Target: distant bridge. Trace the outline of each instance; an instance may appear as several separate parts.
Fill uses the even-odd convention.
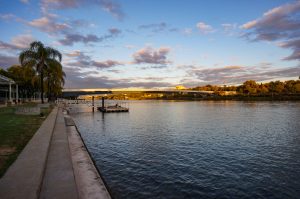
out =
[[[85,95],[99,95],[108,94],[112,94],[112,91],[87,91],[77,90],[74,90],[70,91],[63,91],[62,93],[62,97],[65,98],[77,98],[78,96]]]
[[[90,95],[99,96],[104,95],[123,94],[142,93],[151,93],[170,94],[176,94],[180,93],[185,94],[194,94],[209,95],[215,93],[212,91],[205,91],[185,90],[179,90],[172,89],[168,90],[137,90],[133,91],[121,90],[106,90],[99,91],[101,90],[96,91],[92,91],[74,90],[64,90],[62,93],[62,97],[65,98],[72,98],[74,99],[80,97],[78,96],[86,95]]]

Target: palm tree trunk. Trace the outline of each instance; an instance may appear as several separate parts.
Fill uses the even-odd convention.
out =
[[[44,103],[44,96],[43,98],[44,91],[44,87],[43,82],[44,76],[43,78],[44,75],[42,69],[41,71],[41,75],[40,73],[41,81],[41,100],[43,105]]]

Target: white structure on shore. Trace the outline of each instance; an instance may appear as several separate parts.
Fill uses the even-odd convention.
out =
[[[7,94],[5,97],[5,102],[13,103],[11,102],[13,102],[12,97],[12,93],[15,93],[15,99],[16,103],[18,102],[19,98],[18,84],[16,84],[16,82],[9,78],[2,75],[0,75],[0,85],[7,85],[8,87],[8,100],[7,98]],[[0,92],[3,91],[6,93],[7,93],[7,89],[3,88],[1,88]],[[15,85],[15,92],[12,91],[12,85]]]

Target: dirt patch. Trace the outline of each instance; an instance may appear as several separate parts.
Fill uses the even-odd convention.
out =
[[[16,148],[14,147],[9,147],[4,146],[0,147],[0,156],[7,156],[15,152]]]
[[[15,147],[2,146],[1,148],[0,146],[0,174],[1,172],[0,179],[2,175],[8,166],[8,162],[10,162],[10,155],[14,153],[15,153],[16,149]]]

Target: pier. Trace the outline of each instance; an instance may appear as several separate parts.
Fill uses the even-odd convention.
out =
[[[59,103],[64,103],[68,110],[72,109],[76,109],[76,106],[79,105],[84,105],[87,107],[91,107],[93,112],[95,111],[95,109],[99,111],[104,113],[121,112],[129,112],[128,102],[117,101],[107,102],[105,100],[105,96],[104,98],[103,96],[101,101],[97,100],[96,101],[93,95],[92,100],[68,100],[64,99],[56,102]]]
[[[101,107],[97,107],[98,110],[105,113],[116,112],[129,112],[129,108],[124,107],[118,104],[105,106],[105,100],[103,96],[102,98],[102,105]]]
[[[124,107],[118,106],[110,106],[106,107],[99,107],[97,108],[99,111],[107,113],[112,112],[129,112],[129,109]]]

